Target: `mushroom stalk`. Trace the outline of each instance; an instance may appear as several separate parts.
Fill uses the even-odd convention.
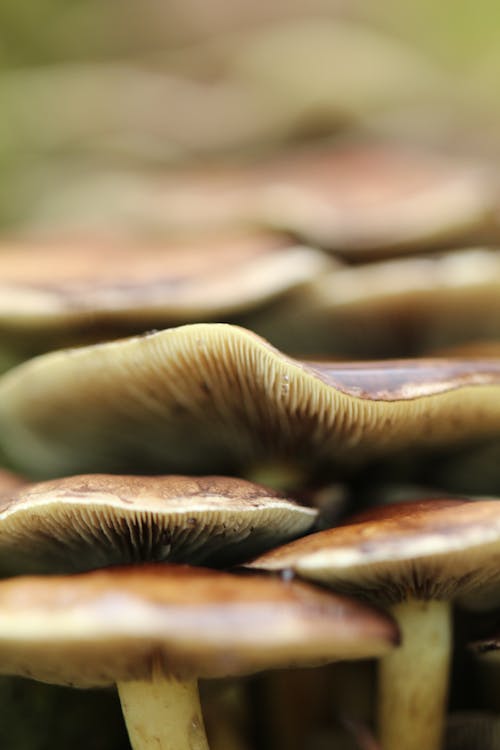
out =
[[[423,750],[439,750],[442,742],[448,685],[448,678],[451,647],[451,608],[449,602],[409,600],[393,606],[392,611],[401,629],[402,645],[382,658],[379,667],[379,731],[382,750]]]
[[[208,746],[200,704],[197,682],[193,680],[181,681],[163,674],[158,670],[154,670],[151,680],[124,682],[117,684],[124,716],[133,750],[208,750]]]

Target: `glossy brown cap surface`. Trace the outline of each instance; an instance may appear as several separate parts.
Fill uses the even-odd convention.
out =
[[[488,587],[500,584],[500,500],[481,500],[473,503],[466,500],[434,499],[379,507],[358,516],[339,527],[323,531],[266,553],[251,563],[249,567],[269,570],[292,569],[302,577],[330,585],[336,589],[387,603],[394,603],[408,599],[451,599],[475,594]]]
[[[192,564],[227,565],[243,561],[252,555],[307,532],[314,522],[317,514],[315,510],[301,506],[262,486],[236,478],[216,477],[83,475],[35,484],[27,484],[0,497],[0,571],[12,573],[62,573],[136,562],[188,562]]]
[[[39,477],[88,472],[197,473],[244,473],[245,467],[259,461],[298,460],[311,467],[320,462],[346,467],[361,465],[367,460],[404,451],[421,452],[500,437],[500,360],[408,361],[348,364],[307,363],[288,358],[251,332],[225,324],[197,324],[126,340],[45,355],[14,369],[0,379],[0,446],[14,466]]]
[[[103,570],[67,577],[34,577],[10,579],[0,582],[0,673],[32,677],[43,681],[87,687],[134,679],[147,679],[154,663],[169,673],[184,677],[218,677],[250,673],[269,668],[378,656],[398,643],[397,628],[391,619],[370,607],[302,583],[260,576],[239,576],[201,569],[178,566],[147,566]]]

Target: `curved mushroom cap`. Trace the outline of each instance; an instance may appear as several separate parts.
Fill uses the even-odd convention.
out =
[[[287,153],[243,168],[239,165],[190,173],[173,174],[163,185],[165,220],[171,227],[189,226],[193,219],[193,203],[199,207],[199,214],[207,224],[232,225],[253,222],[291,231],[310,242],[333,249],[351,259],[392,255],[402,249],[417,250],[481,236],[492,223],[495,207],[495,189],[484,167],[422,151],[391,147],[375,143],[354,143],[349,145],[311,148]]]
[[[323,531],[266,553],[251,563],[249,567],[268,570],[291,569],[303,577],[330,585],[339,590],[358,594],[391,604],[413,598],[426,599],[449,599],[479,594],[488,587],[500,584],[500,500],[483,500],[475,502],[448,498],[398,504],[376,508],[353,518],[343,526]]]
[[[166,561],[213,564],[229,564],[239,562],[276,544],[307,532],[314,522],[318,511],[299,505],[266,488],[240,479],[221,477],[192,478],[179,476],[151,477],[104,475],[85,475],[28,485],[0,497],[0,570],[17,574],[29,572],[69,572],[142,561]]]
[[[313,355],[317,353],[361,357],[417,356],[429,351],[431,356],[448,357],[446,346],[500,335],[500,251],[496,249],[475,248],[444,253],[429,254],[421,257],[407,257],[353,266],[340,266],[322,275],[306,286],[278,300],[266,311],[254,310],[248,320],[252,329],[286,350]],[[496,348],[471,350],[471,356],[499,357],[499,344]],[[455,352],[451,356],[469,357],[466,347]],[[431,349],[443,349],[441,354]]]
[[[46,355],[21,366],[3,376],[0,382],[0,448],[15,466],[40,477],[95,471],[186,472],[239,473],[257,460],[289,459],[313,465],[322,462],[347,470],[373,458],[410,450],[426,452],[438,446],[461,446],[475,440],[500,437],[500,360],[468,361],[425,360],[351,364],[306,363],[290,359],[247,330],[222,324],[198,324],[122,341]]]
[[[149,677],[153,660],[178,677],[218,677],[250,673],[269,668],[378,656],[398,643],[398,631],[393,621],[381,613],[357,602],[325,592],[305,584],[258,576],[239,576],[184,566],[149,566],[138,568],[117,568],[66,577],[30,577],[0,581],[0,673],[21,675],[49,682],[87,687]]]
[[[106,321],[121,322],[137,329],[141,324],[164,325],[173,321],[183,322],[250,309],[312,279],[331,264],[324,254],[309,248],[292,246],[285,236],[260,233],[232,235],[151,246],[70,240],[6,245],[0,249],[0,320],[3,335],[8,327],[38,329]]]

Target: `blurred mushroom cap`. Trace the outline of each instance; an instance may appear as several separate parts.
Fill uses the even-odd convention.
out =
[[[384,358],[409,356],[497,358],[500,354],[500,343],[478,345],[478,339],[493,339],[500,336],[500,250],[478,247],[351,265],[338,265],[304,286],[277,300],[268,308],[252,311],[247,319],[249,327],[281,348],[304,356],[315,355],[363,358]]]
[[[484,165],[417,149],[370,141],[318,146],[286,151],[250,164],[233,163],[171,174],[158,183],[154,199],[158,207],[163,206],[163,226],[171,231],[193,231],[197,220],[199,230],[213,227],[264,226],[291,232],[303,241],[317,244],[351,260],[371,259],[418,251],[495,239],[497,235],[494,222],[496,188],[490,172]]]
[[[201,569],[178,566],[146,566],[138,568],[115,568],[66,577],[34,577],[9,579],[0,582],[0,673],[26,676],[43,681],[87,687],[150,677],[153,662],[168,673],[181,677],[217,677],[244,674],[275,667],[378,656],[398,643],[398,633],[394,622],[384,614],[359,603],[304,584],[259,576],[239,576]]]
[[[72,237],[4,242],[0,254],[0,319],[3,332],[22,328],[24,335],[48,328],[74,326],[85,324],[112,323],[139,330],[144,323],[159,326],[169,323],[231,314],[258,306],[294,287],[309,281],[330,265],[328,259],[321,252],[305,247],[298,247],[280,235],[247,232],[238,234],[209,236],[202,239],[137,242]]]

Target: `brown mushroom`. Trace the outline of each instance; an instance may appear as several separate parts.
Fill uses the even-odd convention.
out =
[[[347,473],[377,458],[442,450],[500,437],[500,360],[426,360],[362,363],[307,363],[288,358],[249,331],[224,324],[196,324],[137,338],[46,355],[12,370],[0,379],[0,449],[13,465],[33,476],[43,477],[85,472],[194,472],[245,473],[252,464],[284,460],[310,469],[322,464],[331,472]]]
[[[207,237],[196,240],[181,240],[141,245],[136,243],[72,238],[5,243],[0,249],[0,352],[5,358],[20,359],[70,344],[90,342],[118,335],[140,333],[149,328],[157,328],[199,320],[224,319],[260,306],[290,290],[305,284],[331,265],[325,255],[313,249],[295,246],[280,234],[248,233]]]
[[[340,266],[323,274],[308,285],[278,299],[264,311],[255,310],[242,318],[243,322],[277,346],[306,357],[318,354],[358,358],[418,356],[449,357],[446,346],[500,335],[500,253],[498,249],[475,248],[415,257],[408,257],[352,266]],[[458,349],[452,356],[498,357],[498,346],[476,350]]]
[[[157,202],[162,202],[164,223],[172,230],[193,228],[193,205],[200,225],[236,226],[251,223],[292,231],[296,236],[354,260],[395,255],[402,251],[416,251],[482,240],[484,235],[494,238],[495,187],[485,166],[420,150],[372,142],[352,142],[291,151],[249,165],[233,164],[171,174],[159,187]]]
[[[228,565],[243,561],[252,555],[307,532],[315,521],[317,511],[297,504],[264,487],[237,478],[217,477],[83,475],[35,484],[25,484],[0,496],[0,570],[4,573],[63,573],[137,562],[187,562],[191,564]]]
[[[380,665],[379,722],[383,750],[400,750],[404,743],[405,750],[437,750],[442,740],[444,712],[446,703],[451,636],[451,602],[459,597],[475,596],[500,581],[500,500],[487,500],[472,502],[448,498],[379,507],[355,517],[343,526],[323,531],[266,553],[252,563],[250,567],[269,570],[292,569],[305,578],[327,584],[340,591],[364,597],[390,608],[401,629],[403,646],[382,660]]]
[[[86,687],[117,683],[133,749],[191,750],[207,748],[196,685],[197,678],[245,674],[276,667],[382,655],[398,642],[397,630],[391,619],[369,607],[301,583],[258,576],[237,576],[208,570],[176,566],[153,566],[137,568],[117,568],[67,577],[39,577],[10,579],[0,582],[0,673],[17,674],[48,682]]]

